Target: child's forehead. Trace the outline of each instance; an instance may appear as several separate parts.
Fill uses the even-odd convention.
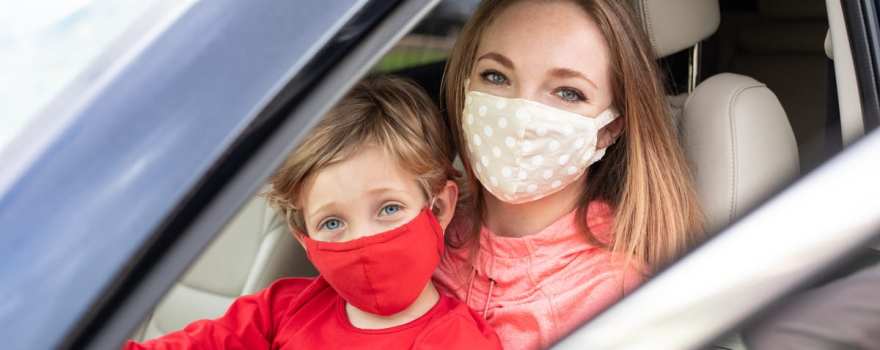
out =
[[[323,203],[333,201],[356,200],[365,196],[374,195],[391,192],[419,194],[421,190],[416,180],[417,176],[403,168],[391,154],[376,146],[367,146],[358,150],[347,157],[316,171],[304,182],[302,199],[306,202],[301,204],[305,207],[315,207]]]

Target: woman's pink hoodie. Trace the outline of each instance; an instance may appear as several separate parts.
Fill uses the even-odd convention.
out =
[[[495,235],[485,227],[481,230],[479,244],[475,257],[469,258],[474,250],[467,246],[460,249],[448,249],[434,278],[439,288],[463,301],[486,318],[496,331],[506,349],[530,349],[547,348],[557,340],[619,299],[643,281],[644,275],[638,268],[626,265],[623,260],[612,256],[608,250],[590,244],[583,233],[578,232],[575,220],[575,212],[571,212],[537,233],[523,237],[507,237]],[[607,242],[611,234],[613,212],[607,204],[593,201],[588,209],[587,225],[597,238]],[[463,228],[468,225],[451,225],[450,229]]]

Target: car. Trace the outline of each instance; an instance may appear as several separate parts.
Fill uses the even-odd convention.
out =
[[[324,112],[364,75],[393,73],[413,78],[436,97],[445,56],[474,1],[243,1],[219,0],[208,2],[160,1],[142,8],[112,30],[95,55],[79,60],[70,52],[71,79],[58,84],[46,104],[20,98],[18,124],[0,144],[0,212],[0,329],[6,349],[117,348],[127,339],[145,340],[181,327],[194,319],[218,316],[233,298],[261,289],[277,277],[315,274],[284,226],[259,197],[267,179]],[[556,348],[634,349],[722,347],[745,348],[723,340],[804,290],[838,274],[852,273],[851,261],[878,251],[870,246],[880,238],[880,187],[875,183],[880,166],[880,88],[880,31],[873,1],[733,1],[689,0],[676,2],[632,1],[650,35],[667,78],[671,105],[710,220],[712,237],[559,343]],[[88,20],[88,7],[59,21]],[[739,162],[722,166],[717,160],[732,156]],[[747,90],[756,96],[730,95]]]

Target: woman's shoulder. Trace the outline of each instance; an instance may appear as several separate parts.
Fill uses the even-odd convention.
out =
[[[607,292],[607,297],[612,299],[621,297],[634,289],[644,281],[648,275],[648,271],[638,260],[613,252],[608,247],[588,246],[584,249],[574,250],[565,254],[559,254],[558,259],[546,259],[539,268],[550,281],[546,286],[557,293],[576,293],[576,291],[586,292],[593,296]]]
[[[596,305],[608,305],[630,293],[643,283],[650,275],[650,269],[643,263],[635,258],[629,257],[603,249],[601,252],[597,252],[593,265],[585,276],[591,276],[592,280],[587,283],[591,298],[596,299]]]
[[[596,283],[603,284],[617,284],[623,286],[625,292],[629,292],[640,284],[646,279],[648,272],[646,268],[639,262],[634,259],[624,257],[606,250],[602,250],[596,253],[597,257],[594,268],[596,270],[593,275],[599,277]]]

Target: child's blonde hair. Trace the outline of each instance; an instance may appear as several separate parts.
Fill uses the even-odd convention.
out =
[[[298,205],[303,185],[309,176],[332,164],[344,160],[365,145],[374,145],[382,148],[391,155],[403,169],[414,174],[427,197],[440,191],[448,180],[455,178],[456,172],[452,166],[453,151],[448,130],[435,105],[420,87],[404,79],[389,77],[367,78],[356,85],[311,131],[271,179],[271,189],[265,194],[270,203],[286,218],[290,227],[299,234],[307,234],[301,209]]]

